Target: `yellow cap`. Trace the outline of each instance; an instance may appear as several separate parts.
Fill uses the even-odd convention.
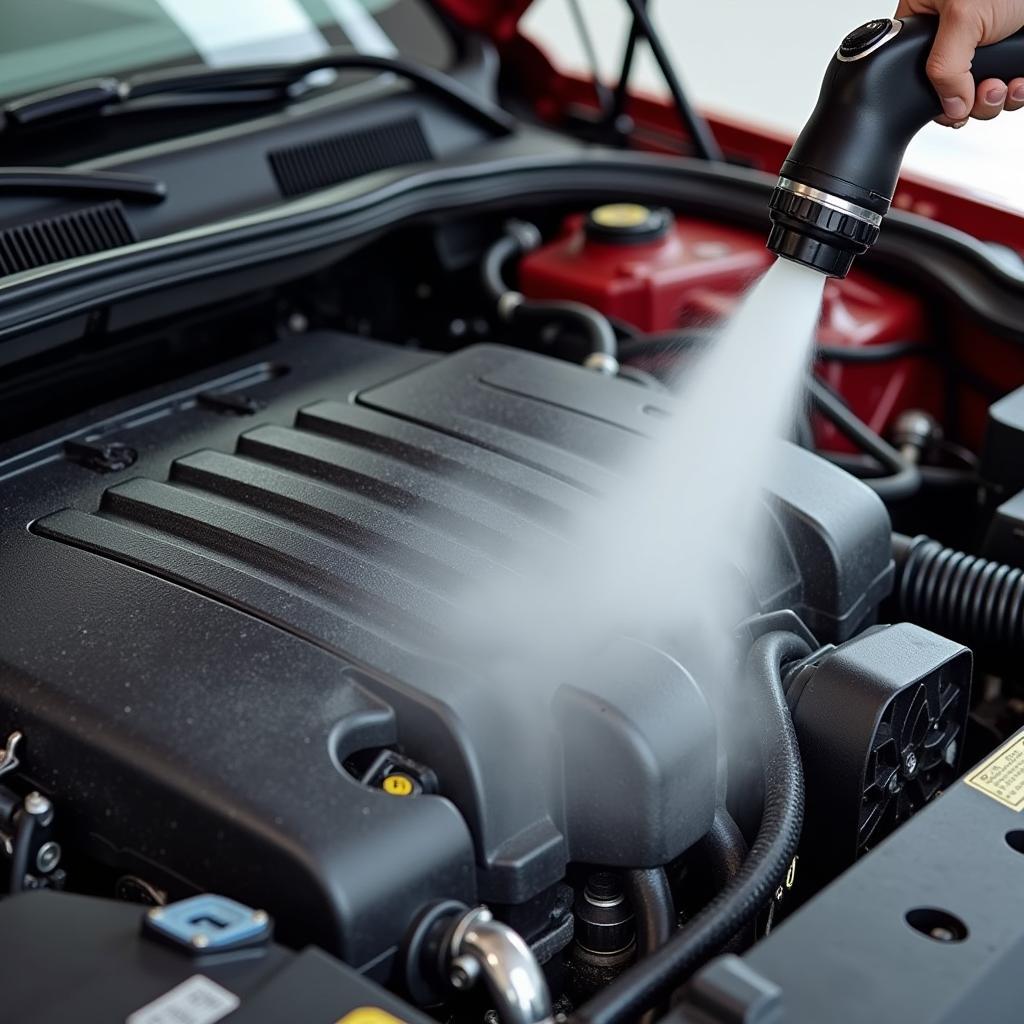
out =
[[[593,223],[605,228],[625,228],[638,227],[647,223],[651,215],[651,208],[635,203],[617,203],[602,206],[594,209],[590,216]]]
[[[392,795],[399,796],[410,796],[414,791],[414,783],[407,775],[396,773],[385,777],[382,783],[382,787],[384,791]]]

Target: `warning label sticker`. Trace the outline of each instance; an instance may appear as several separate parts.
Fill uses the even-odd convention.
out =
[[[129,1015],[125,1024],[214,1024],[229,1014],[241,1004],[236,995],[202,975],[194,975],[156,1000]]]
[[[967,784],[1015,811],[1024,811],[1024,736],[1016,737],[993,754],[966,777]]]

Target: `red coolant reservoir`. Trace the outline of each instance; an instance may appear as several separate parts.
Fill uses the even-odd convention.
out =
[[[674,217],[670,212],[632,204],[615,204],[567,218],[559,238],[522,257],[518,271],[519,288],[528,298],[579,300],[646,333],[709,326],[729,315],[750,285],[775,260],[758,234],[701,220]],[[828,281],[817,340],[821,346],[857,349],[894,341],[927,341],[924,307],[918,299],[855,269],[846,279]],[[856,414],[879,433],[884,433],[896,415],[908,408],[920,408],[940,415],[940,385],[935,367],[926,358],[910,357],[877,363],[819,362],[818,374],[841,394]],[[830,424],[819,421],[815,425],[817,444],[830,451],[855,450]]]

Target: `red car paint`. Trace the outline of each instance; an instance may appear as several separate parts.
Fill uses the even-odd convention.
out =
[[[587,304],[646,333],[709,326],[729,316],[750,285],[774,261],[760,236],[752,232],[691,218],[678,218],[669,233],[658,241],[643,243],[610,242],[586,236],[583,214],[568,217],[558,238],[522,258],[517,271],[520,291],[535,299],[570,299]],[[847,279],[828,282],[817,339],[822,347],[861,348],[892,341],[923,340],[928,336],[925,313],[920,300],[855,269]],[[876,431],[884,433],[899,412],[912,406],[938,414],[939,383],[933,363],[921,358],[904,358],[883,363],[855,364],[821,361],[818,374],[844,396],[853,411]],[[855,450],[828,422],[815,424],[818,444],[831,451]]]

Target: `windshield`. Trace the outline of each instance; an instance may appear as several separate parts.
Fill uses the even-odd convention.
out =
[[[447,67],[453,59],[451,40],[425,0],[252,0],[242,4],[219,0],[35,0],[31,3],[5,4],[0,39],[0,96],[11,97],[88,77],[123,74],[150,68],[193,63],[214,66],[310,59],[333,47],[349,46],[363,53],[404,56],[435,67]]]

